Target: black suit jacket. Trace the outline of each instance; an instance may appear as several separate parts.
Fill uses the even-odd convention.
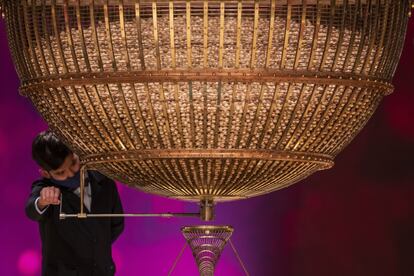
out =
[[[31,194],[26,204],[26,215],[33,220],[38,221],[42,244],[42,276],[112,276],[115,272],[115,266],[112,258],[111,249],[112,244],[122,232],[124,227],[124,218],[93,218],[79,219],[75,218],[59,219],[59,205],[50,205],[46,211],[41,215],[36,211],[34,203],[39,196],[42,188],[55,185],[46,178],[33,182]],[[118,192],[114,181],[97,172],[88,172],[92,195],[91,213],[122,213],[123,211]],[[62,212],[69,214],[80,212],[80,198],[71,191],[62,187],[58,187],[62,194]],[[88,212],[85,206],[84,210]]]

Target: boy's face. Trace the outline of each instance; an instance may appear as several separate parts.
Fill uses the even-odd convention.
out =
[[[51,178],[56,180],[63,181],[67,179],[68,178],[72,177],[79,171],[80,167],[80,163],[79,158],[76,154],[72,153],[65,158],[65,159],[61,166],[55,170],[48,171],[41,169],[40,170],[42,176],[47,178]]]

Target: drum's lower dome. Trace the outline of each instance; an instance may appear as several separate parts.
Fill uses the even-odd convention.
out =
[[[410,1],[332,1],[278,1],[86,1],[40,1],[4,1],[10,43],[17,69],[23,82],[22,93],[29,97],[48,123],[81,157],[85,163],[127,184],[152,193],[189,200],[208,198],[227,200],[255,196],[288,186],[319,170],[331,167],[335,156],[351,141],[369,119],[384,95],[391,92],[390,80],[397,64],[405,33]]]

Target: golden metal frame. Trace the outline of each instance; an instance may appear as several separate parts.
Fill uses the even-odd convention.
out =
[[[199,217],[204,220],[208,221],[213,219],[204,215],[204,216],[200,213],[174,213],[170,212],[166,213],[102,213],[98,214],[90,213],[86,213],[84,209],[84,201],[85,179],[85,174],[88,166],[82,165],[80,169],[80,213],[76,214],[67,214],[62,211],[63,199],[63,195],[61,195],[60,204],[59,219],[76,218],[83,219],[88,218],[97,218],[120,217],[159,217],[163,218],[182,217]]]
[[[171,275],[187,244],[188,244],[191,249],[199,270],[201,276],[215,275],[214,274],[215,267],[226,244],[229,242],[234,253],[247,276],[249,275],[246,268],[232,242],[230,238],[234,230],[232,226],[197,225],[199,226],[190,226],[182,227],[181,230],[187,242],[176,259],[168,274]]]
[[[201,217],[213,218],[213,201],[242,199],[267,193],[289,186],[317,171],[332,167],[335,156],[352,140],[368,121],[383,97],[393,91],[391,81],[401,52],[412,1],[376,0],[235,0],[225,1],[189,0],[0,0],[7,27],[10,48],[22,83],[21,94],[29,98],[50,126],[81,158],[84,165],[144,191],[169,197],[202,202]]]

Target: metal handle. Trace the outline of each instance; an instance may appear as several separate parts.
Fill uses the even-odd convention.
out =
[[[172,212],[164,213],[139,213],[117,214],[98,214],[84,213],[72,214],[68,214],[61,212],[60,211],[59,217],[60,219],[73,218],[93,218],[91,217],[98,218],[120,217],[160,217],[164,218],[181,217],[199,217],[201,213],[170,213]]]

